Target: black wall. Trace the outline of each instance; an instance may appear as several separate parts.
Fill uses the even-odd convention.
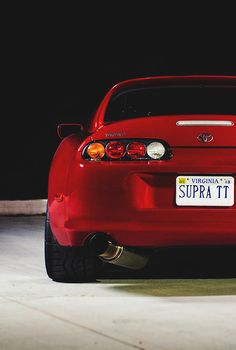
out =
[[[151,37],[143,31],[141,37],[136,31],[134,36],[130,35],[130,31],[118,31],[115,36],[108,37],[104,32],[95,36],[96,28],[95,23],[90,35],[84,27],[68,32],[62,30],[50,28],[50,32],[43,30],[43,23],[32,34],[30,27],[19,31],[15,29],[14,34],[7,42],[7,53],[4,68],[5,75],[3,101],[1,108],[1,146],[0,199],[46,198],[48,173],[51,159],[60,141],[56,134],[56,127],[58,123],[84,121],[91,115],[103,96],[111,86],[121,80],[130,78],[150,75],[211,74],[229,74],[236,75],[236,56],[234,50],[235,42],[228,42],[226,37],[219,46],[218,37],[210,41],[201,45],[192,38],[181,45],[177,38],[171,41],[162,33],[162,42],[159,31]]]

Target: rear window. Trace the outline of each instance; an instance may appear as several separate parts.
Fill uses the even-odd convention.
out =
[[[105,122],[109,122],[141,117],[148,117],[164,115],[199,114],[236,114],[236,86],[218,86],[200,85],[188,86],[171,86],[147,87],[127,89],[120,92],[112,97],[105,114]]]

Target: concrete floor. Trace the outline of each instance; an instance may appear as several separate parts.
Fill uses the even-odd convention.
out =
[[[222,279],[174,279],[118,280],[100,280],[96,283],[86,284],[66,284],[53,282],[46,276],[43,257],[43,234],[44,217],[0,217],[0,286],[0,350],[13,349],[35,350],[40,349],[120,349],[191,350],[214,350],[236,350],[236,280],[232,278]]]

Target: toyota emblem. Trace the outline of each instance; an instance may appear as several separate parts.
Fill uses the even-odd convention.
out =
[[[209,133],[201,133],[203,134],[199,134],[197,138],[199,142],[202,142],[207,143],[212,141],[213,139],[213,135]]]

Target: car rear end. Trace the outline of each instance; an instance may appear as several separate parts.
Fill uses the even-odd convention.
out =
[[[120,245],[128,247],[137,247],[154,248],[162,246],[195,245],[223,245],[236,244],[236,206],[235,202],[236,154],[236,81],[234,77],[173,77],[171,78],[153,78],[128,81],[115,87],[106,95],[97,112],[90,130],[90,134],[78,148],[71,163],[67,184],[67,193],[64,200],[66,240],[60,242],[65,245],[84,245],[90,236],[98,232],[103,232]],[[141,101],[142,93],[146,96],[141,103],[135,106],[133,102]],[[161,144],[165,153],[157,155]],[[131,102],[127,104],[128,96]]]

